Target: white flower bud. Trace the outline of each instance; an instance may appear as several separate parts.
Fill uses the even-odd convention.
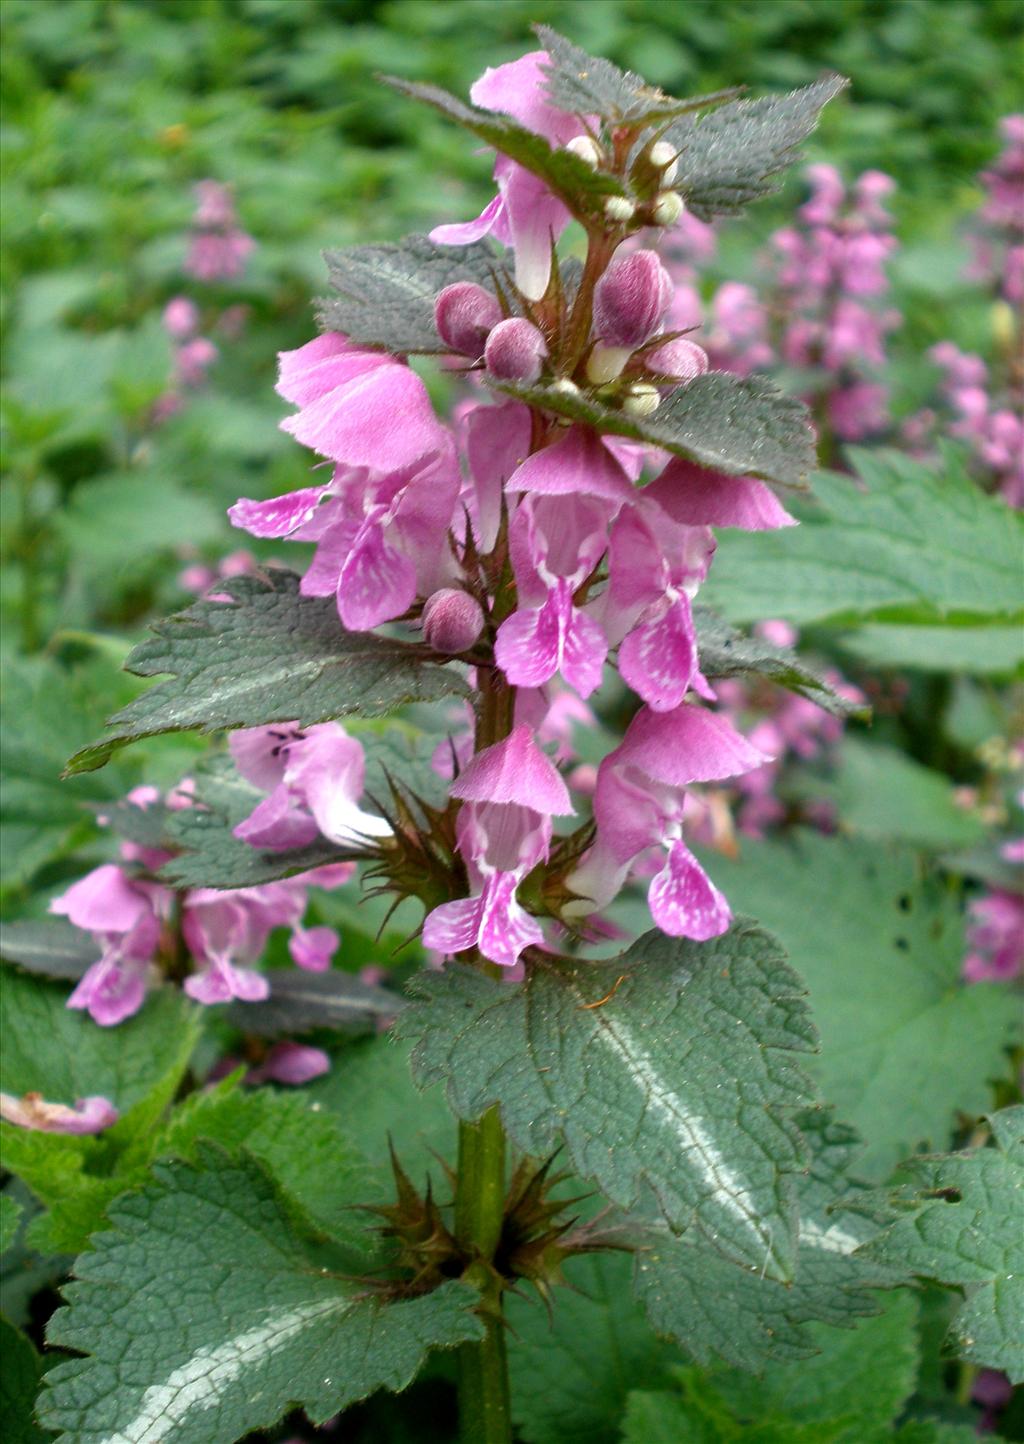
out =
[[[580,387],[570,379],[566,377],[560,377],[551,383],[550,389],[555,392],[565,396],[576,396],[580,394]]]
[[[622,401],[622,409],[626,414],[638,417],[645,417],[654,413],[660,405],[660,394],[655,386],[649,383],[637,382],[632,385]]]
[[[564,148],[575,155],[592,169],[598,169],[603,158],[602,152],[596,141],[588,135],[581,134],[568,141]]]
[[[674,179],[678,168],[678,160],[675,146],[664,140],[653,142],[647,153],[650,164],[656,169],[662,171],[662,182],[667,185]]]
[[[684,203],[680,195],[676,191],[665,190],[656,196],[652,209],[652,220],[656,225],[667,227],[674,225],[682,215],[684,208]]]
[[[635,203],[626,197],[620,196],[609,196],[604,203],[604,213],[609,220],[618,223],[625,223],[631,220],[636,210]]]
[[[628,347],[612,347],[598,343],[592,348],[586,364],[586,373],[588,380],[597,385],[605,384],[617,378],[621,373],[633,351]]]

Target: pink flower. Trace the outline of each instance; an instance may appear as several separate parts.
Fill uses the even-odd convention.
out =
[[[169,915],[173,899],[171,890],[158,884],[132,879],[116,864],[106,864],[92,871],[49,904],[49,911],[67,917],[72,924],[91,934],[101,949],[101,958],[89,967],[68,1000],[68,1007],[86,1009],[101,1026],[113,1026],[138,1011],[144,1000],[149,971],[158,951],[163,920]]]
[[[199,323],[199,312],[194,302],[183,296],[178,296],[169,301],[163,312],[162,319],[165,329],[171,337],[177,340],[183,340],[195,333]]]
[[[1024,896],[1002,889],[994,889],[970,905],[970,921],[967,931],[968,953],[964,961],[963,971],[965,979],[970,982],[1010,980],[1024,974]]]
[[[727,930],[731,915],[727,904],[682,840],[686,788],[694,783],[718,781],[747,772],[769,760],[734,729],[726,718],[685,702],[673,711],[658,713],[642,708],[632,720],[621,744],[600,763],[594,801],[597,841],[566,882],[582,901],[567,908],[567,916],[584,915],[610,903],[625,881],[632,866],[652,847],[661,847],[667,856],[650,885],[647,898],[655,924],[669,935],[705,940]]]
[[[117,1109],[104,1096],[94,1095],[78,1099],[73,1106],[45,1101],[39,1092],[28,1092],[20,1098],[0,1092],[0,1117],[17,1126],[36,1131],[76,1135],[95,1134],[114,1124],[119,1116]]]
[[[542,180],[506,156],[498,156],[493,170],[499,193],[475,221],[436,227],[430,234],[438,244],[464,245],[492,234],[500,243],[514,247],[516,283],[523,295],[532,300],[541,299],[548,285],[552,246],[570,220],[570,213],[561,201],[551,194]],[[543,67],[548,59],[546,52],[532,52],[513,62],[486,70],[469,92],[475,105],[509,116],[557,146],[565,144],[581,132],[580,120],[553,107],[546,99]]]
[[[306,729],[287,723],[231,732],[228,744],[240,774],[255,786],[270,793],[234,831],[236,836],[256,847],[278,850],[307,846],[321,834],[339,845],[368,846],[373,839],[390,835],[390,827],[381,818],[362,810],[358,804],[364,785],[365,760],[361,744],[337,723],[320,724]]]
[[[597,284],[594,297],[594,332],[605,345],[631,351],[655,335],[673,296],[673,283],[656,252],[646,248],[612,261]]]
[[[543,934],[538,923],[523,910],[516,898],[517,885],[538,862],[546,859],[552,832],[552,816],[572,814],[568,791],[554,764],[539,750],[529,727],[521,723],[502,741],[476,754],[452,786],[451,795],[464,801],[457,822],[458,847],[465,861],[473,891],[470,897],[442,904],[428,915],[423,930],[424,946],[447,955],[474,949],[496,964],[512,968],[525,947],[543,945]]]
[[[331,1060],[327,1053],[318,1048],[294,1042],[282,1041],[272,1045],[263,1061],[247,1072],[245,1082],[253,1085],[268,1081],[291,1086],[299,1086],[329,1072],[331,1067]]]

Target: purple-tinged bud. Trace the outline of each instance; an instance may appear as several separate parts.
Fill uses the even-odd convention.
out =
[[[654,335],[674,293],[671,279],[654,251],[644,249],[613,262],[597,284],[594,299],[594,330],[605,346],[635,348]]]
[[[467,592],[453,588],[446,588],[433,593],[424,606],[422,617],[423,640],[436,651],[448,655],[457,655],[469,650],[479,638],[484,626],[484,614],[478,601]]]
[[[497,298],[474,282],[458,282],[443,289],[435,299],[434,308],[435,324],[443,342],[457,352],[475,358],[482,354],[488,334],[502,319],[502,310]]]
[[[543,361],[549,353],[544,337],[537,327],[524,318],[511,318],[500,322],[488,334],[484,354],[486,367],[491,376],[499,380],[532,383],[540,377]]]
[[[651,212],[652,221],[656,225],[667,228],[676,224],[682,216],[685,207],[681,197],[676,191],[666,190],[659,193],[655,198]]]
[[[651,352],[644,354],[645,369],[655,374],[674,377],[682,381],[689,381],[709,370],[709,359],[707,353],[697,344],[684,338],[678,338]]]
[[[575,155],[591,168],[596,170],[600,165],[603,158],[602,152],[596,141],[588,135],[581,134],[568,141],[564,148]]]
[[[635,382],[629,388],[622,401],[622,409],[626,414],[637,417],[645,417],[654,413],[660,405],[660,394],[656,386],[650,383],[642,382]]]

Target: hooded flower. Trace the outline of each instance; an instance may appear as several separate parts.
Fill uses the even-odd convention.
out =
[[[576,605],[575,592],[593,572],[608,546],[608,526],[622,505],[632,500],[634,492],[623,468],[592,430],[575,426],[559,442],[527,458],[508,481],[506,491],[527,493],[510,526],[510,546],[521,607],[503,622],[497,633],[494,656],[511,684],[536,688],[558,673],[585,698],[599,685],[608,644],[600,625]]]
[[[571,217],[566,207],[547,188],[542,180],[508,157],[499,155],[493,170],[499,193],[474,222],[438,226],[431,233],[431,239],[439,244],[464,245],[491,235],[515,251],[516,284],[527,299],[538,300],[543,296],[549,282],[552,241],[558,239]],[[486,70],[469,92],[473,103],[481,108],[510,116],[524,127],[546,138],[554,146],[563,146],[581,132],[579,119],[552,106],[545,96],[543,67],[550,57],[543,51],[530,53],[513,62]]]
[[[228,742],[236,765],[243,778],[269,794],[234,831],[236,837],[262,849],[281,850],[309,845],[321,834],[339,845],[366,846],[371,839],[390,835],[390,828],[380,817],[363,811],[358,804],[364,787],[365,761],[362,745],[335,722],[301,729],[295,724],[285,723],[233,732]]]
[[[538,747],[529,726],[520,723],[508,737],[475,755],[453,785],[450,793],[464,802],[456,825],[459,850],[465,860],[473,892],[470,897],[446,903],[434,909],[426,919],[423,932],[424,946],[448,955],[476,948],[488,960],[503,966],[515,966],[524,947],[544,943],[540,925],[522,909],[516,898],[517,885],[535,865],[547,857],[552,833],[552,817],[572,814],[568,791],[555,766]]]
[[[668,935],[704,940],[726,931],[731,917],[728,904],[682,840],[686,787],[699,782],[719,781],[748,771],[768,760],[733,728],[725,717],[685,703],[672,711],[657,713],[644,708],[632,719],[621,744],[601,762],[593,805],[598,837],[576,871],[567,878],[567,886],[587,904],[568,907],[567,916],[583,915],[609,903],[625,882],[632,864],[651,847],[663,848],[665,863],[649,885],[648,900],[654,922]]]

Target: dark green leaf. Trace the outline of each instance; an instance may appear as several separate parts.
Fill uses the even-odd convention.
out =
[[[870,715],[870,708],[840,695],[822,676],[801,660],[791,648],[778,647],[762,638],[742,635],[709,608],[701,606],[694,609],[701,669],[707,677],[762,676],[807,698],[835,715],[864,718]]]
[[[595,115],[612,126],[643,123],[650,124],[733,98],[741,92],[736,88],[709,95],[678,100],[649,85],[634,72],[624,72],[608,60],[592,56],[547,26],[539,24],[533,28],[548,56],[546,91],[551,102],[558,109],[582,116]]]
[[[396,1015],[405,1004],[404,998],[392,991],[365,983],[353,975],[337,970],[316,974],[298,970],[274,969],[266,975],[270,984],[270,996],[262,1002],[233,1004],[228,1010],[226,1019],[242,1031],[263,1036],[292,1035],[323,1029],[345,1032],[363,1030]]]
[[[988,1080],[1006,1073],[1005,1047],[1019,1030],[1020,1009],[1010,991],[1000,984],[963,985],[960,974],[966,949],[960,899],[936,877],[923,876],[915,855],[874,843],[806,834],[784,843],[746,844],[738,862],[715,856],[716,879],[734,906],[757,915],[782,938],[795,969],[808,983],[823,1050],[814,1067],[825,1095],[867,1140],[862,1165],[869,1177],[885,1176],[902,1156],[947,1138],[955,1113],[980,1114],[991,1104]]]
[[[381,1387],[399,1390],[410,1382],[431,1348],[447,1348],[482,1335],[482,1326],[472,1310],[475,1292],[456,1282],[415,1300],[386,1305],[316,1265],[298,1240],[272,1184],[253,1161],[230,1162],[211,1154],[199,1170],[183,1163],[158,1165],[153,1186],[119,1201],[111,1210],[112,1231],[101,1234],[77,1265],[77,1281],[65,1290],[69,1305],[50,1320],[49,1342],[87,1354],[50,1370],[39,1416],[69,1444],[147,1444],[228,1444],[254,1430],[268,1428],[297,1405],[317,1424]]]
[[[1015,1385],[1024,1381],[1024,1107],[1020,1104],[990,1116],[995,1145],[959,1153],[911,1159],[901,1170],[912,1180],[893,1195],[893,1202],[907,1211],[870,1245],[869,1253],[883,1262],[895,1261],[917,1275],[964,1287],[965,1302],[951,1325],[949,1344],[958,1356],[976,1364],[1005,1371]]]
[[[67,767],[71,774],[102,766],[114,751],[140,738],[187,729],[214,730],[293,720],[305,726],[350,715],[380,716],[410,701],[469,696],[469,687],[454,668],[425,661],[418,648],[371,633],[347,633],[340,623],[334,599],[300,597],[296,574],[276,568],[263,575],[234,578],[221,584],[231,603],[203,600],[153,628],[156,636],[135,648],[125,665],[140,676],[173,675],[173,680],[156,685],[110,719],[110,735],[73,756]]]
[[[51,920],[23,920],[0,924],[0,957],[31,972],[62,979],[77,980],[100,956],[100,950],[92,937],[63,919],[55,918]]]
[[[698,1224],[730,1255],[775,1276],[789,1278],[793,1261],[795,1224],[786,1174],[802,1165],[802,1142],[789,1113],[807,1100],[806,1081],[791,1056],[815,1045],[798,982],[774,939],[749,923],[703,945],[650,933],[611,963],[536,965],[522,985],[510,985],[463,966],[416,977],[409,987],[417,1000],[398,1018],[398,1034],[417,1039],[413,1072],[422,1086],[444,1079],[450,1104],[460,1118],[476,1119],[493,1103],[500,1103],[505,1127],[524,1152],[544,1157],[563,1137],[576,1169],[622,1206],[632,1204],[643,1182],[651,1185],[672,1228]]]
[[[508,117],[470,106],[438,86],[415,83],[384,75],[384,82],[401,93],[429,105],[485,142],[541,178],[578,218],[600,212],[607,196],[626,194],[622,182],[607,172],[594,170],[573,153],[563,148],[553,148],[544,137],[519,125]]]
[[[703,466],[731,474],[753,475],[785,486],[802,486],[815,462],[814,440],[804,403],[783,393],[772,381],[760,376],[739,377],[723,372],[709,372],[672,392],[653,415],[641,419],[611,408],[586,393],[566,393],[553,386],[504,386],[497,388],[530,404],[593,426],[598,431],[636,439],[687,458]]]
[[[504,274],[496,252],[484,242],[458,247],[436,245],[425,236],[414,234],[397,243],[360,246],[340,251],[325,251],[332,295],[318,304],[317,315],[322,328],[343,332],[354,344],[381,346],[394,353],[442,354],[449,350],[439,337],[434,322],[434,301],[439,292],[455,282],[471,281],[493,292],[493,276]]]
[[[834,1206],[857,1202],[865,1192],[849,1175],[861,1145],[857,1135],[823,1110],[800,1115],[799,1121],[809,1148],[810,1166],[795,1185],[799,1212],[799,1244],[793,1282],[786,1285],[762,1274],[759,1268],[740,1269],[699,1234],[689,1233],[677,1238],[660,1225],[637,1254],[635,1287],[656,1330],[676,1338],[697,1361],[705,1364],[720,1359],[744,1369],[760,1371],[768,1361],[803,1360],[820,1348],[819,1325],[851,1327],[858,1318],[875,1313],[880,1305],[874,1289],[889,1286],[903,1276],[897,1268],[863,1260],[855,1251],[878,1230],[867,1214],[832,1213]]]
[[[664,137],[679,150],[679,170],[676,184],[691,211],[703,220],[733,213],[748,203],[770,193],[775,188],[772,178],[799,158],[799,146],[814,129],[824,105],[842,91],[849,82],[833,74],[788,95],[732,102],[703,117],[686,117],[671,124]]]
[[[34,1409],[41,1373],[41,1362],[31,1342],[0,1315],[0,1417],[4,1422],[4,1435],[6,1444],[42,1444],[50,1437],[37,1424],[34,1417]]]

